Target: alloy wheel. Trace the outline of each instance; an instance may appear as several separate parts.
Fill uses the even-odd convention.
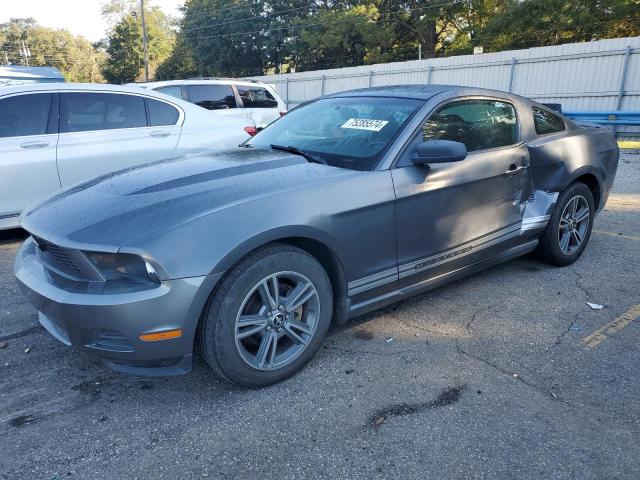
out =
[[[235,343],[238,352],[245,363],[257,370],[276,370],[290,363],[300,356],[310,343],[317,329],[320,310],[320,301],[316,288],[308,278],[298,272],[286,271],[276,273],[264,278],[251,289],[242,303],[235,322]]]
[[[565,206],[561,215],[558,236],[559,247],[563,254],[568,255],[574,254],[580,247],[583,243],[589,227],[590,217],[589,205],[585,197],[578,195],[570,199]]]

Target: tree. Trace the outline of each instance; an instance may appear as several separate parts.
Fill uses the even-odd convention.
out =
[[[291,56],[291,63],[295,68],[304,70],[334,68],[344,66],[378,63],[389,59],[389,53],[393,48],[394,37],[392,28],[378,22],[380,15],[378,9],[375,5],[369,4],[337,10],[325,8],[321,9],[312,17],[314,21],[304,20],[299,20],[293,25],[299,28],[298,38],[293,43],[294,47]]]
[[[142,79],[142,75],[144,58],[141,21],[137,10],[122,11],[123,9],[132,8],[137,2],[125,0],[117,0],[109,3],[103,8],[103,16],[110,22],[117,21],[111,28],[107,39],[108,45],[107,50],[108,58],[103,68],[103,74],[110,83],[124,83]],[[157,7],[145,8],[145,17],[147,28],[147,39],[150,76],[152,76],[156,68],[170,56],[175,41],[174,22]]]
[[[511,0],[503,13],[491,17],[478,34],[478,42],[493,51],[508,49],[555,45],[574,42],[581,42],[621,36],[636,36],[640,34],[640,4],[635,0],[584,0],[580,1],[558,0],[525,0],[521,1]]]
[[[109,37],[109,42],[107,50],[108,59],[103,68],[103,73],[108,82],[113,83],[120,83],[133,82],[140,74],[143,64],[142,29],[140,24],[134,14],[129,14],[122,18],[112,31]]]
[[[173,50],[169,57],[162,63],[157,68],[154,76],[155,80],[166,80],[186,78],[198,75],[199,72],[191,51],[186,45],[180,35],[177,39]]]
[[[0,61],[4,62],[5,53],[9,63],[26,66],[27,60],[21,55],[20,50],[23,43],[29,49],[31,56],[27,59],[30,66],[52,66],[58,68],[69,82],[98,82],[103,81],[100,71],[100,67],[105,55],[84,38],[73,35],[65,30],[56,30],[40,26],[32,19],[13,19],[9,22],[0,25]]]

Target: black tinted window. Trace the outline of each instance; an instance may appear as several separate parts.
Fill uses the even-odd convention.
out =
[[[61,132],[74,132],[130,128],[147,127],[147,122],[143,97],[132,95],[100,93],[63,93],[61,99],[61,117],[60,128]]]
[[[504,102],[489,100],[469,100],[450,103],[432,115],[425,123],[423,127],[423,136],[425,140],[436,139],[450,140],[464,143],[468,151],[473,151],[517,144],[516,114],[513,106]]]
[[[235,97],[230,85],[191,85],[187,87],[189,95],[189,101],[209,110],[236,108]]]
[[[6,137],[36,135],[46,134],[52,98],[53,94],[30,94],[15,96],[0,100],[0,138]]]
[[[180,86],[165,86],[167,87],[162,87],[155,89],[157,91],[167,95],[180,99],[182,99],[182,95],[181,88]]]
[[[253,87],[237,86],[239,95],[245,108],[276,108],[278,104],[277,101],[269,91],[261,87]]]
[[[558,116],[545,110],[533,106],[534,121],[536,133],[540,135],[565,131],[565,126],[564,121]]]
[[[166,103],[150,99],[147,99],[147,103],[149,114],[150,126],[158,126],[175,125],[179,117],[179,113],[176,108]]]

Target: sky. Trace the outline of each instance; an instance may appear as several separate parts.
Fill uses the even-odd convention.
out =
[[[92,42],[104,38],[108,26],[101,16],[101,7],[107,0],[0,0],[0,23],[5,23],[11,18],[21,18],[32,17],[42,26],[59,29],[63,28],[76,35],[81,35]],[[178,7],[184,4],[184,0],[146,0],[147,4],[159,6],[166,13],[173,16],[180,16]]]

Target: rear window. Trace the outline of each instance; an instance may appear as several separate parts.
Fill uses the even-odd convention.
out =
[[[228,109],[237,107],[234,94],[230,85],[191,85],[187,87],[190,102],[209,110]]]
[[[106,93],[63,93],[61,97],[61,114],[60,129],[61,133],[68,132],[96,131],[103,130],[147,127],[147,123],[145,107],[143,96]]]
[[[537,134],[541,135],[560,132],[566,129],[563,119],[558,116],[545,110],[533,106],[533,112],[535,128]]]
[[[29,94],[14,96],[0,100],[0,138],[46,134],[52,98],[53,94]]]
[[[174,107],[166,103],[157,100],[147,99],[147,105],[149,114],[150,126],[163,126],[174,125],[177,123],[179,116],[179,111]]]
[[[243,104],[244,108],[277,108],[278,103],[274,96],[266,89],[262,87],[249,87],[236,85],[236,87]]]

